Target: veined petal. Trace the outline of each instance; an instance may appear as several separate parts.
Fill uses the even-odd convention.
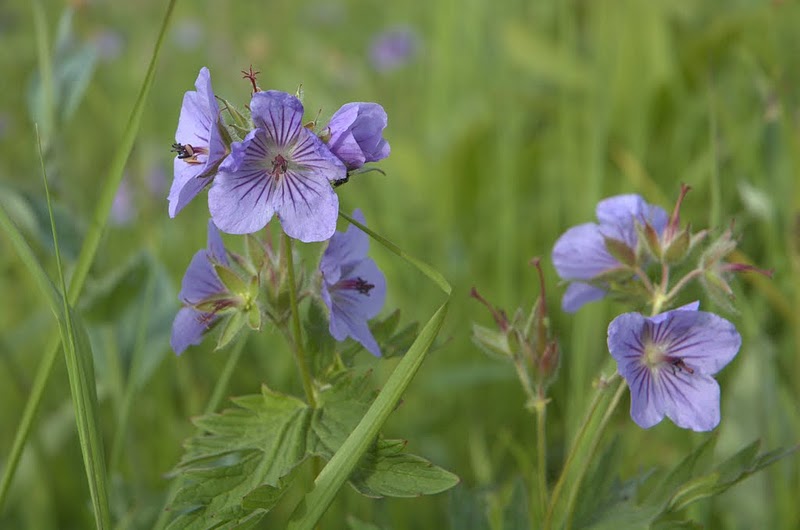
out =
[[[350,225],[345,232],[331,239],[323,255],[320,265],[320,269],[328,282],[332,284],[339,281],[341,265],[360,260],[367,256],[369,244],[369,236],[354,225]],[[356,209],[351,217],[362,224],[366,222],[363,214],[360,209]]]
[[[607,294],[606,290],[595,286],[578,281],[569,284],[562,298],[562,308],[565,312],[574,313],[578,311],[584,304],[601,299]]]
[[[720,423],[720,387],[714,378],[708,375],[692,374],[678,370],[674,372],[662,370],[658,387],[664,396],[659,400],[663,408],[663,412],[679,427],[701,432],[713,430]]]
[[[343,269],[339,282],[345,282],[359,279],[373,286],[366,292],[362,292],[352,288],[336,288],[331,294],[340,307],[346,307],[349,313],[360,316],[365,319],[370,319],[376,316],[384,305],[386,293],[386,281],[384,276],[372,259],[365,258]]]
[[[213,180],[210,178],[197,178],[202,171],[203,164],[188,164],[183,160],[176,157],[174,160],[174,179],[171,186],[168,197],[169,205],[168,211],[171,218],[173,218],[196,196]]]
[[[339,206],[338,197],[327,180],[314,179],[299,174],[295,175],[287,173],[279,195],[276,199],[277,211],[283,230],[288,236],[303,242],[316,242],[328,240],[335,232]]]
[[[558,239],[554,247],[552,257],[553,263],[560,277],[567,280],[590,280],[605,271],[619,267],[620,263],[611,256],[606,249],[604,240],[598,225],[593,223],[587,223],[570,228]]]
[[[174,352],[179,355],[191,345],[197,345],[201,343],[204,334],[212,324],[216,321],[218,317],[214,315],[202,313],[188,307],[180,309],[173,323],[170,343]]]
[[[217,276],[210,259],[208,251],[204,249],[197,252],[193,257],[182,280],[181,289],[179,296],[180,300],[188,304],[195,304],[210,297],[225,291],[224,287]]]
[[[302,120],[304,109],[299,99],[285,92],[271,90],[254,93],[250,106],[252,117],[257,127],[265,128],[267,135],[276,146],[283,147],[295,141],[303,127]]]
[[[611,197],[600,201],[596,208],[596,215],[600,223],[601,232],[606,236],[625,242],[631,248],[636,248],[638,238],[635,228],[635,223],[649,222],[660,236],[668,221],[668,215],[661,207],[649,205],[641,196],[634,194],[627,194]]]
[[[263,228],[275,213],[273,198],[275,192],[276,182],[268,168],[265,158],[268,140],[264,129],[258,128],[249,133],[242,142],[233,143],[230,157],[222,164],[209,193],[209,208],[213,221],[219,229],[227,233],[240,234],[253,233]]]

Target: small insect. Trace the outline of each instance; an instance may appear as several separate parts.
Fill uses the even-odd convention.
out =
[[[335,180],[332,183],[334,187],[338,187],[348,182],[350,178],[349,174],[343,178]]]
[[[675,369],[686,372],[690,374],[694,374],[694,370],[690,367],[680,358],[672,358],[669,362],[673,369],[673,374],[675,373]]]
[[[195,150],[190,144],[186,144],[174,143],[170,151],[177,153],[179,159],[184,159],[193,158],[196,154]]]

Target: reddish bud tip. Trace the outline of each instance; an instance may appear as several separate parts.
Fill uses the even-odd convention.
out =
[[[482,303],[490,312],[496,323],[501,331],[506,332],[509,328],[509,324],[507,316],[502,310],[498,310],[479,294],[476,288],[473,286],[470,292],[470,296]]]

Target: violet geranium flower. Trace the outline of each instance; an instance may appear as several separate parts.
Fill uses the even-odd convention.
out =
[[[214,269],[214,264],[228,265],[229,263],[225,249],[219,233],[213,221],[209,220],[208,227],[208,244],[207,249],[198,251],[193,257],[182,281],[179,297],[185,307],[180,309],[173,323],[171,339],[171,346],[176,354],[180,355],[188,346],[200,344],[205,333],[218,320],[219,316],[216,311],[202,311],[196,308],[199,304],[206,304],[210,301],[223,295],[227,292]],[[220,309],[224,308],[224,302],[220,299]]]
[[[336,232],[331,239],[322,257],[319,268],[323,277],[321,296],[330,313],[330,333],[338,341],[344,341],[348,336],[360,343],[371,353],[376,356],[381,356],[380,349],[366,322],[379,313],[385,301],[386,289],[385,277],[372,259],[367,257],[369,242],[367,234],[352,224],[345,233]],[[358,209],[353,212],[353,218],[365,225],[364,215]]]
[[[299,99],[287,93],[271,90],[255,92],[249,105],[256,128],[241,141],[232,143],[230,156],[222,163],[209,194],[209,208],[214,222],[222,231],[235,234],[244,234],[259,231],[276,213],[285,233],[291,237],[304,242],[314,242],[328,240],[335,231],[338,212],[338,198],[330,183],[346,176],[345,166],[312,131],[302,125],[303,107]]]
[[[695,303],[648,318],[638,313],[625,313],[614,319],[608,327],[608,348],[617,363],[619,372],[628,384],[631,394],[631,418],[641,427],[646,429],[660,422],[666,414],[677,426],[697,431],[711,431],[720,422],[720,389],[713,376],[734,358],[741,346],[741,337],[732,323],[714,314],[697,310],[699,303]]]
[[[174,161],[174,179],[168,196],[170,217],[174,217],[182,209],[212,180],[212,174],[216,166],[225,158],[227,151],[220,132],[220,111],[212,88],[209,70],[204,66],[200,71],[195,84],[197,91],[188,91],[184,96],[173,148],[177,155]]]
[[[558,274],[561,278],[570,282],[562,300],[562,308],[569,313],[576,312],[583,304],[603,298],[607,291],[603,287],[590,282],[600,275],[621,267],[621,263],[610,254],[606,247],[606,238],[621,242],[631,250],[636,251],[638,240],[635,223],[649,223],[660,237],[668,221],[668,215],[662,208],[646,203],[641,196],[633,194],[610,197],[600,201],[595,209],[599,223],[586,223],[571,228],[560,237],[555,244],[552,256],[553,262]]]
[[[349,171],[362,167],[365,163],[378,161],[387,157],[390,153],[390,147],[387,141],[381,136],[388,122],[387,114],[381,105],[374,103],[353,102],[343,105],[332,117],[327,127],[330,133],[328,144],[330,149],[345,165]]]

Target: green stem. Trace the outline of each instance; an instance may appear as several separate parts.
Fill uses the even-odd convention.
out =
[[[316,408],[317,404],[312,382],[311,374],[308,365],[303,344],[301,326],[297,300],[297,292],[293,261],[293,252],[292,239],[284,233],[286,262],[288,271],[288,276],[293,338],[291,346],[302,382],[304,390],[308,403],[311,408]]]
[[[125,131],[112,160],[111,167],[83,245],[74,271],[69,284],[68,299],[70,305],[74,306],[81,292],[104,231],[113,200],[135,140],[145,103],[154,79],[156,62],[169,24],[176,0],[171,0],[167,8],[148,69]],[[11,481],[17,469],[20,458],[42,400],[45,388],[57,357],[61,340],[57,329],[49,342],[37,371],[30,397],[26,403],[5,468],[0,488],[0,508],[4,505]]]
[[[552,493],[545,517],[543,528],[549,530],[552,526],[552,521],[554,513],[554,509],[558,502],[565,483],[583,440],[587,432],[592,419],[602,400],[609,385],[619,375],[616,373],[597,387],[598,388],[593,397],[588,411],[574,440],[571,448]]]
[[[625,381],[621,379],[619,383],[616,391],[597,428],[593,433],[593,437],[590,443],[589,450],[585,463],[578,471],[578,475],[574,481],[568,499],[566,508],[567,518],[565,526],[566,529],[571,528],[572,521],[574,514],[574,508],[580,488],[590,465],[599,447],[601,437],[626,388]]]
[[[547,510],[548,494],[546,472],[546,411],[547,401],[544,396],[541,385],[538,390],[538,397],[535,408],[536,413],[537,443],[537,472],[540,509],[539,513],[542,514]]]

